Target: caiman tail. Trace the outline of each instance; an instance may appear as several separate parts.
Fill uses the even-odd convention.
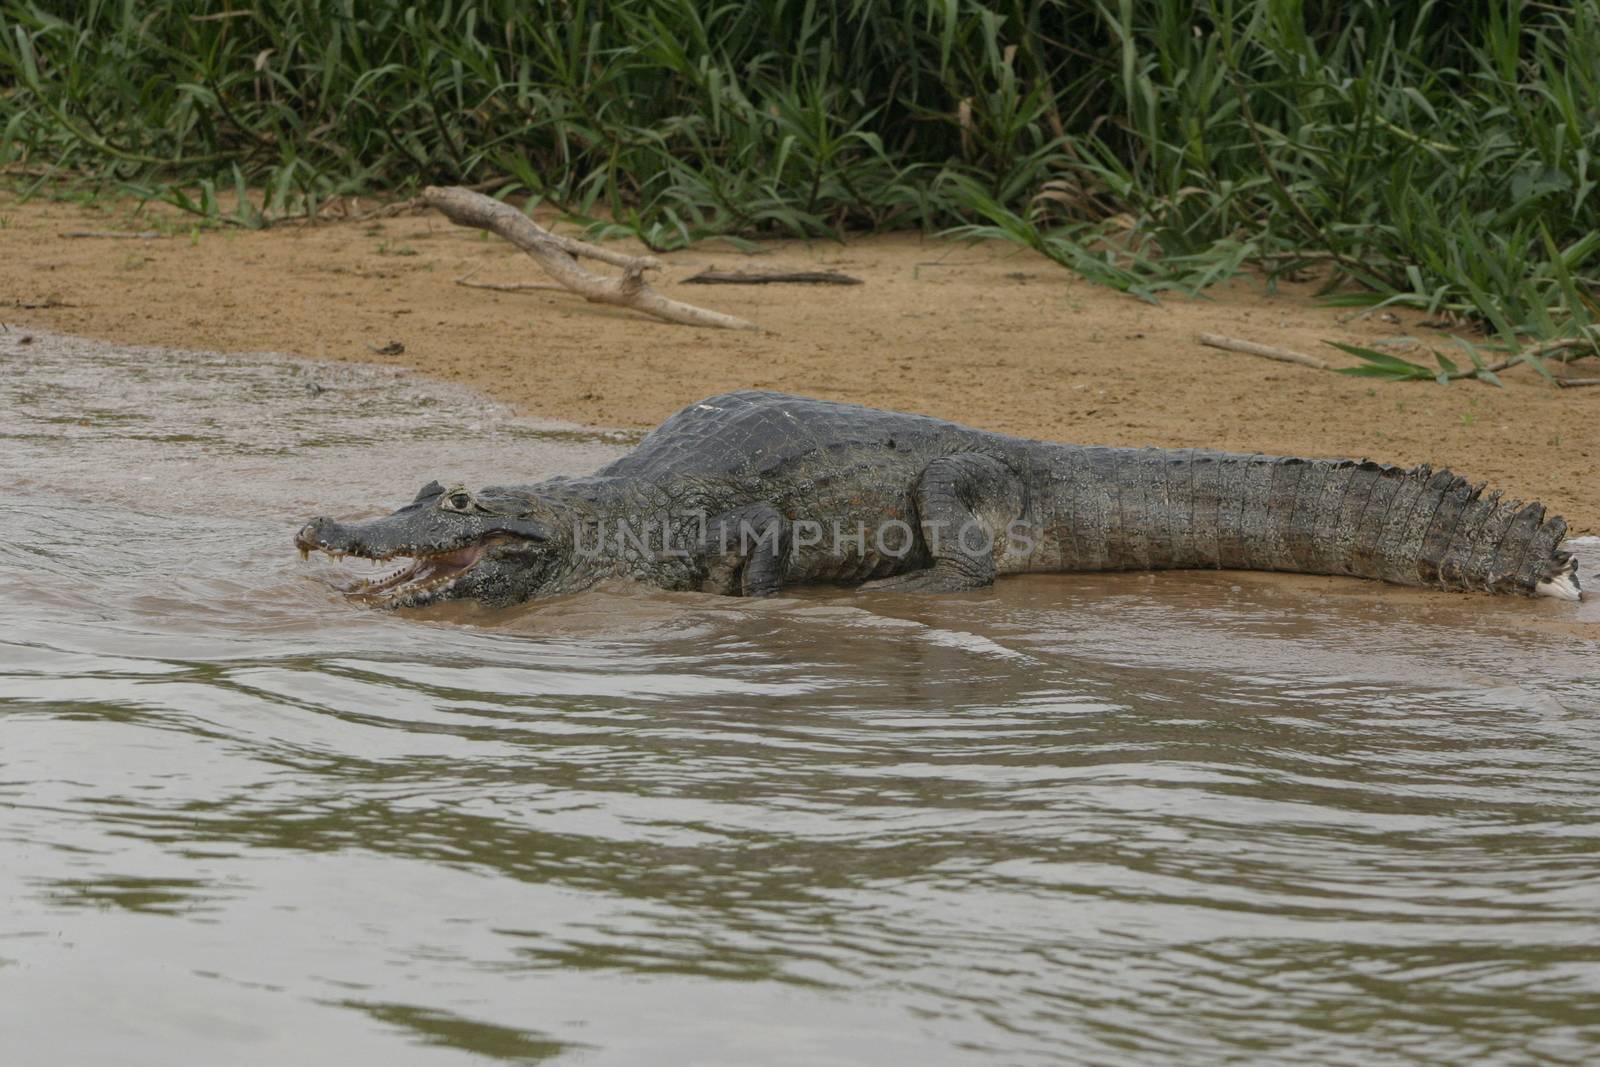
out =
[[[1560,548],[1568,526],[1539,504],[1506,499],[1445,470],[1408,469],[1367,461],[1306,459],[1197,450],[1068,448],[1064,468],[1053,472],[1051,493],[1063,570],[1202,568],[1273,570],[1362,577],[1409,585],[1579,599],[1575,560]]]

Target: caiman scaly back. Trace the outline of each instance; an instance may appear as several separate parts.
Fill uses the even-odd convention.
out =
[[[1198,450],[1124,449],[1041,442],[980,431],[933,418],[768,392],[744,391],[711,397],[672,416],[628,454],[589,476],[477,490],[431,482],[407,505],[386,518],[350,525],[319,517],[298,531],[297,547],[378,559],[408,557],[401,570],[353,590],[373,602],[392,607],[466,596],[500,604],[576,591],[610,579],[635,579],[664,588],[765,596],[796,585],[826,583],[938,593],[974,589],[1012,573],[1205,568],[1272,570],[1358,577],[1439,589],[1579,599],[1575,560],[1560,548],[1567,525],[1540,506],[1487,493],[1447,470],[1405,469],[1367,461],[1307,459]]]

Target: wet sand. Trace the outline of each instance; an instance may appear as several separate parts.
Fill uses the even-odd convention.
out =
[[[389,362],[479,389],[525,414],[600,426],[645,428],[699,397],[730,388],[765,387],[932,414],[1004,432],[1085,443],[1208,447],[1444,465],[1565,513],[1575,534],[1600,532],[1600,389],[1556,390],[1525,369],[1506,375],[1505,390],[1476,383],[1379,383],[1203,348],[1193,336],[1210,331],[1352,362],[1322,343],[1413,336],[1440,347],[1450,342],[1407,310],[1386,321],[1318,305],[1311,284],[1280,285],[1274,293],[1249,280],[1214,289],[1203,301],[1172,297],[1156,307],[1078,279],[1038,255],[1001,244],[967,245],[903,235],[830,243],[770,242],[757,258],[716,243],[668,256],[659,287],[672,296],[752,319],[765,328],[758,334],[679,328],[556,292],[501,293],[456,286],[459,275],[490,282],[543,281],[533,264],[510,246],[427,214],[265,231],[176,232],[158,240],[67,240],[64,231],[151,227],[126,204],[25,203],[0,194],[0,318],[13,332],[36,327],[116,341],[234,352],[277,351],[319,359]],[[866,281],[851,288],[684,286],[682,280],[706,266],[743,267],[839,268]]]

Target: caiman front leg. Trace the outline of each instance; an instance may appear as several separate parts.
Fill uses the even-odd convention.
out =
[[[1011,468],[994,457],[975,453],[965,453],[933,459],[919,476],[914,494],[923,540],[933,561],[928,568],[863,584],[861,589],[941,593],[978,589],[992,584],[997,574],[996,558],[1009,535],[1008,525],[1024,511],[1024,485]]]
[[[781,514],[769,505],[750,505],[717,515],[706,523],[700,547],[706,572],[701,591],[733,596],[762,597],[775,595],[780,591],[783,562],[788,548],[789,525]]]

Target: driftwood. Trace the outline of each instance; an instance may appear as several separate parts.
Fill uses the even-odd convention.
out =
[[[749,271],[720,271],[713,269],[707,269],[684,280],[682,284],[722,284],[745,285],[776,284],[807,284],[858,285],[863,284],[862,280],[835,270],[819,271],[795,271],[773,270]]]
[[[662,297],[642,279],[642,271],[661,268],[655,257],[626,255],[548,232],[509,204],[460,187],[427,187],[422,198],[455,224],[488,230],[511,242],[530,256],[558,283],[589,301],[630,308],[667,321],[687,325],[733,329],[757,329],[755,325],[742,319]],[[620,278],[591,273],[577,263],[580,256],[623,268]]]
[[[1243,353],[1284,362],[1294,363],[1324,370],[1332,369],[1330,364],[1323,360],[1286,349],[1263,345],[1251,342],[1203,332],[1197,335],[1197,340],[1204,345],[1225,350]]]

